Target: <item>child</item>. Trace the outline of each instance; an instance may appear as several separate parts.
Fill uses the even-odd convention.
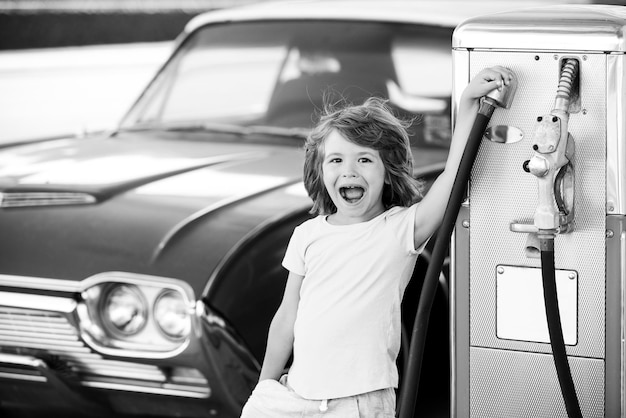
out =
[[[304,184],[314,204],[312,212],[320,215],[305,222],[294,230],[282,264],[289,272],[283,298],[270,327],[266,352],[258,384],[242,411],[242,418],[313,417],[323,413],[325,417],[395,417],[395,389],[398,385],[397,357],[400,347],[400,310],[403,293],[410,279],[417,257],[442,220],[466,141],[478,108],[478,98],[511,81],[510,72],[501,66],[482,70],[471,82],[461,97],[456,128],[445,169],[422,200],[418,184],[412,177],[412,157],[405,125],[392,114],[382,99],[370,98],[364,104],[327,112],[310,134],[305,145]],[[293,363],[287,376],[280,377],[293,352]]]

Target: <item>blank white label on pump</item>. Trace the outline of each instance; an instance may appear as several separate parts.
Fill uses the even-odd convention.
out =
[[[498,338],[503,339],[544,343],[550,343],[544,300],[542,277],[540,268],[499,265],[496,269],[496,334]],[[577,345],[577,340],[578,275],[575,271],[561,270],[556,270],[555,274],[559,309],[565,345]]]

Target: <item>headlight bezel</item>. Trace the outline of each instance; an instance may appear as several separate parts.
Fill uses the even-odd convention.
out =
[[[100,352],[117,356],[145,358],[169,358],[184,351],[199,328],[200,314],[193,290],[187,282],[177,279],[123,272],[108,272],[92,276],[81,282],[81,300],[77,306],[81,335],[85,342]],[[138,292],[146,302],[146,322],[137,332],[125,334],[116,329],[114,325],[107,323],[102,314],[104,306],[109,296],[116,290],[125,287]],[[176,338],[169,337],[157,323],[154,310],[157,302],[164,294],[175,294],[180,300],[180,309],[184,309],[189,322],[184,334]]]

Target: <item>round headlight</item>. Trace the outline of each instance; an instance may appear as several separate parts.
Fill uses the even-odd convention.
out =
[[[190,313],[183,297],[179,292],[171,290],[165,290],[158,298],[155,304],[154,311],[154,317],[161,331],[167,336],[173,339],[182,339],[189,335],[191,328],[191,318]]]
[[[106,328],[115,334],[120,334],[126,336],[130,336],[135,334],[142,330],[146,323],[147,319],[147,304],[142,294],[136,286],[123,284],[115,286],[107,293],[102,306],[102,317]]]

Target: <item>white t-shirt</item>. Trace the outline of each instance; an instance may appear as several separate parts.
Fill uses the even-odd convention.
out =
[[[313,400],[346,397],[386,388],[398,386],[398,372],[395,362],[401,345],[401,302],[406,287],[411,277],[417,257],[426,243],[414,250],[414,222],[416,205],[409,207],[394,207],[367,222],[347,225],[331,225],[324,215],[307,221],[295,228],[283,261],[283,266],[293,273],[304,276],[300,293],[300,300],[294,328],[294,360],[288,376],[289,385],[302,397]]]

